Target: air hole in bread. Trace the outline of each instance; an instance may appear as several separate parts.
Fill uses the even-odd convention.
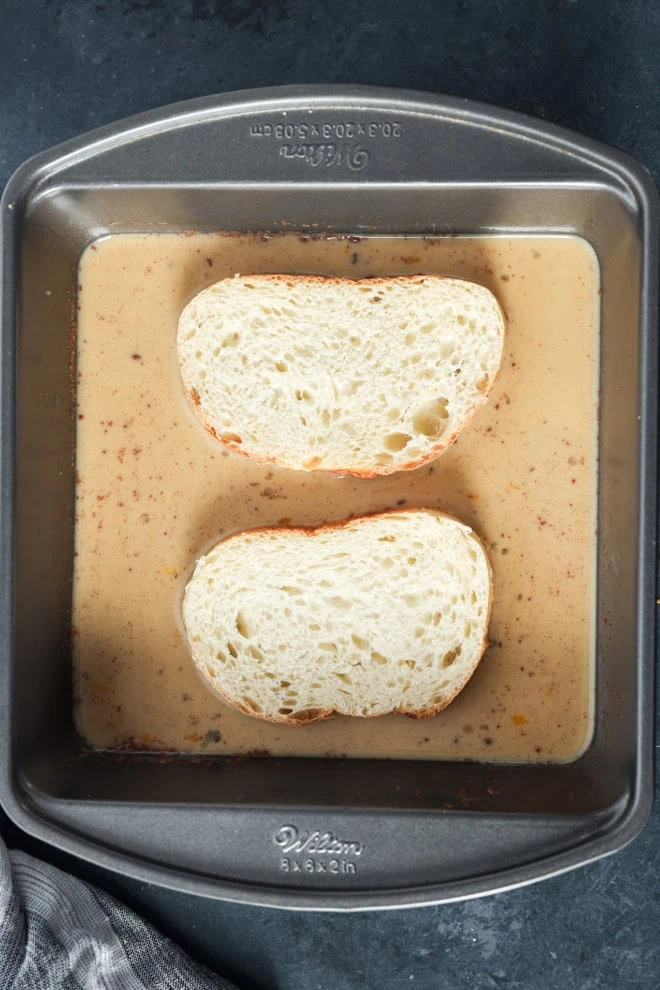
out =
[[[262,661],[265,659],[264,655],[261,650],[257,646],[251,645],[248,649],[248,651],[253,658],[258,661]]]
[[[352,632],[351,637],[353,644],[360,649],[369,649],[369,643],[366,639]]]
[[[221,440],[226,443],[242,444],[242,438],[238,435],[234,433],[225,433],[221,435]]]
[[[221,348],[233,348],[237,347],[240,340],[240,336],[238,332],[233,332],[226,337],[225,337],[221,343]]]
[[[411,346],[415,342],[417,338],[417,333],[411,332],[407,334],[404,339],[405,346]]]
[[[462,645],[458,644],[455,648],[447,652],[443,657],[441,665],[444,668],[451,666],[462,652]]]
[[[412,422],[414,431],[419,434],[436,439],[440,438],[445,431],[449,415],[447,407],[449,400],[443,397],[439,397],[425,402],[414,414]]]
[[[237,658],[238,654],[233,644],[234,643],[228,642],[227,645],[227,649],[230,654],[233,658]]]
[[[251,632],[247,620],[243,611],[239,610],[236,616],[235,622],[236,628],[240,635],[247,639],[251,639]]]
[[[335,655],[338,651],[336,643],[332,642],[320,642],[318,645],[321,650],[328,652],[335,653]]]
[[[256,713],[261,713],[261,707],[252,698],[247,696],[243,696],[242,700],[246,706]]]
[[[337,672],[333,672],[335,677],[336,677],[344,683],[348,685],[352,685],[352,681],[348,674]]]
[[[390,464],[393,460],[392,454],[387,453],[383,452],[376,455],[376,463],[383,465]]]
[[[294,709],[287,707],[282,707],[278,709],[280,715],[288,715],[292,713]]]
[[[297,587],[288,585],[280,586],[280,590],[285,593],[292,596],[297,596],[302,594],[302,590]]]
[[[351,608],[351,602],[347,599],[340,596],[332,596],[327,599],[328,604],[335,608],[342,610],[347,610]]]
[[[377,664],[382,665],[386,665],[388,661],[381,653],[372,650],[370,654],[371,660]]]
[[[288,370],[288,365],[283,361],[275,361],[275,367],[278,372],[283,373]]]
[[[391,433],[386,436],[384,440],[384,445],[387,451],[397,452],[405,448],[408,443],[412,440],[412,435],[405,433]]]

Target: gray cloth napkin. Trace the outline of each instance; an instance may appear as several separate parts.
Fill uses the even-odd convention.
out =
[[[20,851],[9,852],[0,839],[0,989],[6,990],[162,990],[235,990],[233,985],[192,961],[181,949],[108,894]]]

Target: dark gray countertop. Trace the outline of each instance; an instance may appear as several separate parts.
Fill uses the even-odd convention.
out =
[[[294,82],[361,82],[456,94],[519,109],[575,129],[632,153],[660,178],[660,5],[654,0],[476,0],[409,0],[408,6],[394,0],[328,1],[307,0],[29,0],[5,0],[0,6],[0,187],[19,163],[37,151],[103,123],[161,104],[219,91]],[[98,882],[134,906],[211,967],[229,974],[244,987],[319,990],[430,988],[628,988],[656,990],[660,982],[660,811],[656,810],[642,837],[619,855],[542,884],[489,898],[433,908],[354,915],[299,914],[231,905],[180,895],[106,873],[34,843],[2,821],[8,840]]]

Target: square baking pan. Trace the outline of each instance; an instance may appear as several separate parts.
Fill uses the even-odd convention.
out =
[[[293,87],[203,99],[147,113],[68,143],[29,161],[14,174],[2,199],[2,497],[0,726],[2,753],[0,800],[13,820],[29,833],[106,867],[181,890],[253,903],[315,909],[353,909],[441,902],[520,885],[617,851],[638,833],[650,812],[653,788],[653,691],[655,602],[658,210],[654,184],[641,166],[621,153],[528,118],[462,100],[356,87]],[[74,536],[75,389],[72,384],[78,263],[87,244],[110,233],[225,230],[411,235],[577,234],[597,253],[601,276],[595,731],[589,749],[572,764],[514,765],[441,761],[129,756],[89,750],[75,732],[72,713],[71,608]]]

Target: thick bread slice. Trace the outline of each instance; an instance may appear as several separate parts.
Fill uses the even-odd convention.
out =
[[[178,326],[178,353],[185,389],[206,429],[224,445],[252,457],[294,469],[323,470],[369,477],[415,468],[443,453],[486,400],[499,370],[503,351],[504,319],[497,301],[489,290],[474,283],[436,276],[409,276],[358,280],[309,276],[256,275],[228,278],[201,291],[184,309]]]
[[[184,594],[183,616],[193,658],[204,679],[227,702],[244,713],[277,722],[300,724],[326,718],[335,712],[359,717],[398,713],[420,718],[434,715],[449,704],[469,680],[485,650],[492,595],[490,565],[481,542],[469,527],[437,511],[418,509],[381,513],[314,529],[279,528],[248,531],[225,539],[198,562]]]

